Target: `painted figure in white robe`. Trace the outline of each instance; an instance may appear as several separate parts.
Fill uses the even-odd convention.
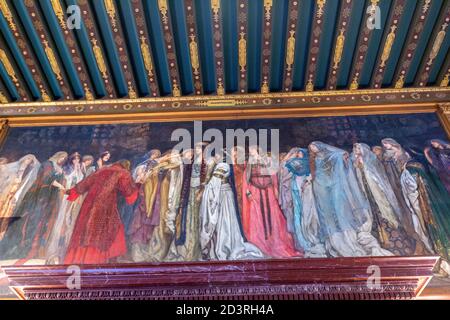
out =
[[[200,239],[203,257],[210,260],[234,260],[264,258],[262,252],[255,246],[249,242],[245,242],[240,230],[236,208],[235,198],[228,180],[230,172],[230,168],[228,164],[219,162],[216,166],[209,182],[206,186],[204,191],[200,208],[201,233]]]
[[[298,148],[294,148],[284,155],[280,155],[280,167],[278,173],[278,184],[279,182],[278,200],[282,211],[286,219],[288,231],[295,236],[294,223],[294,206],[292,196],[292,185],[293,173],[287,168],[286,163],[295,158],[297,154]]]
[[[0,174],[0,240],[2,239],[7,229],[11,217],[14,211],[14,209],[20,202],[35,180],[39,170],[40,164],[34,155],[29,154],[23,157],[18,161],[1,165]]]
[[[326,251],[324,246],[320,239],[320,224],[312,186],[312,179],[310,169],[310,162],[308,150],[296,147],[293,156],[285,162],[285,166],[291,175],[290,186],[293,210],[293,223],[295,244],[298,250],[304,250],[306,257],[326,257]]]
[[[405,231],[399,220],[400,212],[400,207],[388,179],[385,169],[383,165],[375,153],[371,151],[370,147],[366,144],[362,143],[356,143],[353,148],[352,159],[361,188],[369,201],[372,213],[373,225],[373,232],[380,241],[381,246],[395,254],[401,256],[408,256],[413,254],[415,250],[415,240],[409,237]]]
[[[320,221],[321,230],[328,254],[332,256],[388,256],[393,254],[380,247],[379,243],[371,233],[372,227],[372,222],[370,208],[368,201],[360,188],[352,166],[349,154],[345,151],[321,142],[312,142],[309,147],[312,166],[313,188]]]
[[[84,197],[80,197],[74,201],[68,201],[68,195],[64,195],[61,201],[57,218],[51,233],[47,246],[46,252],[48,265],[49,264],[61,263],[63,260],[72,235],[75,224],[84,199]],[[68,165],[64,167],[64,187],[68,190],[74,187],[83,180],[85,176],[82,169],[81,156],[77,151],[69,157]]]

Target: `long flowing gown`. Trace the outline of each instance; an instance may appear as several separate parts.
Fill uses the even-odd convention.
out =
[[[291,171],[286,167],[286,161],[282,161],[280,164],[280,167],[278,175],[279,187],[279,201],[280,207],[286,219],[287,223],[287,228],[289,232],[293,234],[295,233],[294,220],[294,201],[292,197],[292,181],[293,175]]]
[[[0,240],[2,240],[6,232],[15,208],[15,207],[19,206],[24,196],[28,191],[36,179],[40,166],[40,164],[36,158],[32,155],[27,155],[15,162],[3,165],[0,171]]]
[[[40,167],[36,179],[24,197],[19,206],[14,210],[13,217],[18,219],[11,223],[3,239],[0,243],[0,256],[4,259],[21,259],[45,258],[45,248],[57,215],[59,209],[60,197],[60,190],[56,187],[52,185],[55,181],[62,184],[64,178],[62,168],[52,161],[45,161]]]
[[[292,235],[288,232],[286,219],[282,212],[275,194],[275,189],[278,188],[278,181],[276,174],[268,175],[265,172],[267,168],[266,164],[260,162],[252,164],[248,163],[246,167],[245,175],[243,181],[243,203],[242,222],[246,239],[250,242],[254,244],[267,256],[275,258],[281,258],[301,256],[304,254],[296,250]]]
[[[310,257],[326,257],[325,246],[321,243],[320,226],[319,219],[312,187],[308,153],[307,150],[301,149],[305,158],[294,158],[287,161],[285,165],[291,174],[291,188],[293,203],[293,208],[294,214],[293,218],[294,230],[294,237],[297,249],[301,249],[305,251],[305,256]]]
[[[54,261],[61,262],[64,258],[68,244],[72,235],[73,229],[83,202],[84,197],[80,197],[74,201],[68,201],[68,195],[64,195],[61,201],[60,207],[56,221],[53,227],[47,244],[46,253],[48,262],[53,263]],[[67,190],[72,188],[84,179],[84,175],[81,169],[70,168],[68,172],[65,173],[64,186]]]
[[[382,163],[370,149],[368,145],[360,143],[354,145],[360,147],[361,157],[361,162],[354,158],[358,157],[353,153],[352,158],[355,162],[357,176],[361,186],[369,201],[373,217],[373,232],[378,238],[382,247],[399,256],[408,256],[413,255],[415,248],[415,240],[407,235],[404,229],[398,219],[400,209]]]
[[[430,163],[437,173],[449,194],[450,194],[450,143],[447,143],[441,140],[434,140],[431,141],[439,144],[443,149],[436,148],[431,144],[427,147],[425,151],[428,155],[430,157],[431,163]]]
[[[382,249],[376,239],[371,235],[372,223],[369,204],[359,186],[351,164],[346,162],[347,152],[320,142],[312,142],[320,150],[315,156],[314,164],[315,168],[313,183],[313,188],[321,227],[328,253],[332,256],[342,256],[346,257],[357,256],[376,256],[393,255],[389,251]]]
[[[79,183],[69,191],[69,201],[75,201],[79,196],[87,194],[80,211],[66,255],[64,260],[64,264],[97,264],[110,262],[111,259],[125,255],[127,251],[124,228],[118,209],[118,197],[119,193],[125,198],[127,203],[131,205],[136,201],[138,194],[139,187],[135,184],[129,171],[124,168],[121,164],[114,164],[114,165],[100,169]]]
[[[206,186],[203,195],[200,210],[201,232],[200,236],[202,251],[207,253],[206,258],[212,260],[235,260],[264,258],[263,253],[254,245],[248,242],[245,242],[240,230],[234,196],[230,185],[228,179],[230,172],[230,168],[228,164],[222,163],[217,165],[209,182]]]
[[[433,173],[428,173],[422,164],[418,162],[409,162],[405,168],[414,178],[417,183],[418,199],[420,209],[429,235],[433,243],[435,251],[448,261],[450,258],[450,198],[444,185],[437,175],[433,175]]]

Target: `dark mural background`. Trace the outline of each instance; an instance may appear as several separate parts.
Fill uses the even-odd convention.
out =
[[[406,115],[383,115],[336,117],[278,119],[266,120],[203,121],[203,132],[210,128],[216,128],[225,133],[225,129],[280,129],[280,152],[288,151],[292,147],[306,147],[310,142],[318,140],[350,151],[354,142],[363,142],[372,146],[380,144],[380,140],[387,137],[394,138],[416,157],[420,158],[423,149],[428,140],[435,138],[448,140],[435,114],[410,114]],[[83,155],[90,154],[96,157],[102,152],[107,150],[112,153],[112,162],[124,158],[136,163],[151,149],[157,148],[165,151],[177,143],[170,141],[171,133],[178,128],[185,128],[193,132],[193,122],[178,122],[174,123],[158,123],[109,125],[46,127],[24,128],[12,128],[4,145],[0,152],[0,156],[5,157],[10,161],[14,161],[26,154],[35,154],[41,163],[57,151],[79,152]]]

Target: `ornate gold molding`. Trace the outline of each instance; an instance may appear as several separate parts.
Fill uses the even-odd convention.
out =
[[[441,103],[443,104],[439,104],[440,111],[441,109],[442,111],[443,112],[450,115],[450,103]]]
[[[9,123],[8,119],[0,119],[0,149],[7,135],[7,134],[9,127],[8,123]]]
[[[5,68],[7,73],[11,78],[14,83],[17,83],[18,81],[15,71],[10,61],[7,56],[6,52],[5,51],[0,49],[0,60],[3,65]]]
[[[6,0],[0,0],[0,10],[3,14],[6,20],[8,21],[10,29],[14,32],[18,31],[14,22],[13,16],[7,4]]]
[[[442,126],[445,130],[449,139],[450,139],[450,102],[446,103],[443,103],[438,105],[438,109],[437,114]]]
[[[64,12],[64,11],[61,4],[59,0],[51,0],[51,3],[54,11],[62,28],[63,29],[65,30],[67,28],[66,23]]]
[[[58,80],[63,80],[62,73],[61,69],[60,68],[55,55],[52,48],[49,46],[48,41],[44,40],[43,43],[45,46],[45,48],[44,48],[51,67]]]

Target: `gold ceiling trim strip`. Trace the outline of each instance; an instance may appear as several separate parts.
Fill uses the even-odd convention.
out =
[[[15,32],[17,31],[16,25],[14,22],[13,16],[11,11],[10,10],[6,1],[7,0],[0,0],[0,10],[3,14],[6,20],[8,21],[10,29]]]
[[[196,102],[201,101],[224,100],[261,99],[266,98],[271,99],[296,98],[346,96],[360,96],[378,94],[405,94],[438,93],[440,92],[445,93],[449,93],[449,88],[443,87],[426,87],[424,88],[412,88],[394,89],[390,88],[382,89],[369,89],[353,91],[345,90],[324,91],[304,92],[306,91],[292,92],[274,92],[267,94],[256,93],[246,94],[228,94],[224,96],[206,95],[208,96],[192,96],[170,97],[164,97],[150,98],[150,97],[131,99],[109,99],[88,101],[82,100],[56,101],[52,101],[48,103],[36,102],[30,102],[10,103],[6,105],[2,105],[1,108],[8,107],[28,107],[51,106],[69,106],[92,105],[117,104],[142,103],[175,102],[187,102],[191,101]]]

